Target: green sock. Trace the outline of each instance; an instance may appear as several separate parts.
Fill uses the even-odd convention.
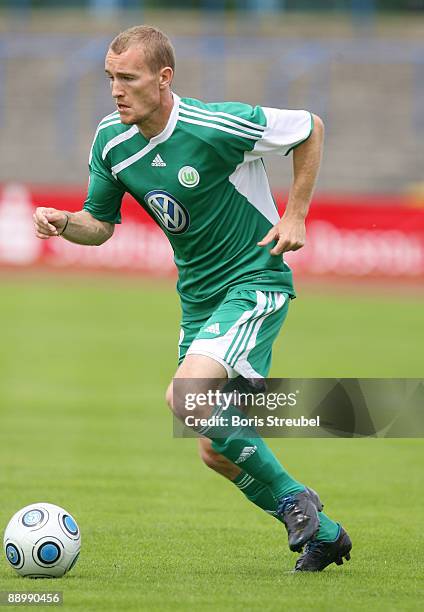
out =
[[[263,439],[259,437],[253,427],[241,425],[233,425],[233,417],[246,418],[246,415],[233,406],[229,406],[224,412],[221,406],[217,406],[212,414],[217,418],[222,416],[227,419],[227,425],[212,425],[203,428],[198,432],[212,440],[212,447],[217,453],[221,454],[244,471],[233,481],[246,495],[251,501],[266,511],[276,516],[277,501],[283,496],[305,490],[305,486],[297,481],[284,469]],[[337,538],[339,531],[339,525],[326,516],[323,512],[319,512],[320,526],[317,536],[317,540],[332,541]],[[247,488],[241,488],[239,478],[248,475],[252,480],[243,480],[242,485],[247,484]]]
[[[241,471],[239,475],[232,481],[246,497],[250,501],[263,510],[280,521],[282,523],[282,517],[276,513],[277,503],[268,486],[256,480],[245,472]]]
[[[322,512],[319,512],[320,527],[316,536],[316,539],[322,541],[332,541],[336,540],[339,534],[340,527],[339,524],[330,519],[327,515]]]
[[[211,425],[203,428],[198,432],[212,440],[212,448],[235,464],[242,468],[245,472],[258,481],[269,487],[270,491],[276,500],[288,494],[302,491],[305,487],[293,478],[281,465],[263,439],[257,436],[257,432],[251,427],[232,425],[234,417],[247,417],[234,407],[230,406],[224,412],[221,407],[217,407],[214,412],[215,417],[223,416],[228,424],[224,426]]]
[[[232,481],[242,492],[246,497],[250,501],[269,514],[282,522],[282,517],[277,514],[277,502],[268,487],[255,479],[242,470],[239,475]],[[315,539],[322,541],[333,541],[338,537],[339,531],[339,525],[322,512],[319,512],[320,527]]]

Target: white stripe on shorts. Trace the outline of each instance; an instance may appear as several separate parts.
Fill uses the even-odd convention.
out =
[[[199,354],[208,356],[214,359],[225,367],[229,378],[234,378],[240,375],[250,378],[263,378],[260,374],[254,370],[247,360],[250,351],[254,348],[259,331],[265,319],[283,306],[286,300],[286,295],[278,292],[268,292],[256,291],[257,301],[255,308],[244,312],[225,334],[214,338],[202,339],[194,339],[186,354]],[[275,304],[274,306],[272,298],[274,294]]]

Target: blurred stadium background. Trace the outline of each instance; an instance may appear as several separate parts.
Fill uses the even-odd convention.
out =
[[[80,209],[85,196],[88,154],[97,122],[114,108],[104,70],[104,56],[111,39],[121,30],[136,23],[152,23],[169,33],[177,52],[176,93],[212,101],[234,99],[270,106],[309,109],[321,115],[327,125],[323,165],[308,222],[307,246],[286,256],[294,270],[299,299],[293,304],[290,322],[281,337],[286,351],[277,351],[272,374],[290,376],[422,376],[424,247],[424,0],[144,0],[0,0],[0,272],[5,298],[2,318],[10,322],[9,354],[5,349],[3,371],[14,373],[2,381],[7,396],[13,386],[9,382],[21,372],[21,356],[25,342],[19,331],[53,308],[51,326],[64,338],[68,322],[59,303],[58,289],[68,283],[79,304],[74,313],[77,322],[102,299],[103,334],[109,335],[107,320],[116,321],[115,298],[121,295],[122,305],[119,320],[129,317],[128,300],[136,299],[143,317],[139,327],[142,339],[146,317],[154,330],[164,326],[158,303],[165,295],[172,328],[161,349],[168,357],[161,365],[165,381],[173,372],[178,323],[178,301],[173,286],[175,271],[171,250],[164,235],[130,196],[124,200],[122,225],[118,226],[112,239],[100,247],[84,247],[59,239],[39,241],[33,235],[32,210],[39,204],[71,210]],[[283,209],[291,177],[291,159],[268,158],[266,164],[277,203]],[[98,278],[98,292],[87,292],[86,278]],[[37,352],[41,338],[31,339]],[[46,367],[51,367],[49,353],[45,353]],[[164,404],[160,390],[157,401]]]
[[[159,26],[171,36],[177,51],[176,93],[212,101],[234,99],[270,106],[309,109],[321,115],[326,123],[326,145],[321,175],[309,218],[307,247],[288,256],[295,271],[299,295],[276,347],[271,375],[294,377],[422,377],[424,248],[424,0],[0,0],[0,312],[1,328],[0,373],[0,529],[18,508],[41,498],[65,506],[79,519],[85,537],[82,559],[66,584],[65,597],[74,610],[187,610],[187,600],[199,609],[225,610],[236,592],[231,610],[274,610],[283,593],[286,609],[298,609],[298,586],[279,573],[293,564],[281,540],[280,552],[274,552],[275,525],[247,506],[198,462],[193,440],[174,440],[163,393],[175,367],[179,316],[172,254],[164,237],[130,198],[123,204],[123,223],[109,242],[100,247],[80,247],[59,239],[36,241],[32,227],[32,209],[39,204],[77,211],[84,201],[88,153],[98,120],[114,109],[102,66],[109,41],[122,29],[142,22]],[[336,588],[329,576],[302,591],[303,606],[317,609],[365,609],[371,600],[375,609],[422,609],[414,597],[422,582],[419,546],[422,520],[422,441],[272,440],[272,446],[294,472],[321,491],[353,536],[358,553]],[[291,159],[266,161],[273,190],[281,208],[289,187]],[[0,564],[0,589],[23,590],[5,563]],[[396,520],[403,543],[393,540],[393,498],[409,500],[396,508]],[[251,525],[255,530],[256,554],[251,557]]]
[[[325,155],[310,223],[308,248],[288,257],[299,276],[406,278],[421,283],[424,275],[423,209],[424,199],[424,117],[424,0],[190,0],[175,2],[168,0],[0,0],[0,265],[22,267],[37,265],[132,269],[152,276],[173,274],[172,254],[158,231],[130,200],[125,208],[124,223],[110,243],[97,249],[79,248],[62,241],[41,244],[32,237],[28,212],[35,203],[78,209],[83,201],[87,175],[87,156],[97,122],[114,108],[102,67],[106,48],[115,33],[134,23],[152,23],[167,31],[175,45],[178,58],[175,85],[177,93],[211,101],[233,99],[269,106],[310,109],[324,117],[327,126]],[[266,166],[280,206],[290,183],[290,162],[270,158]]]

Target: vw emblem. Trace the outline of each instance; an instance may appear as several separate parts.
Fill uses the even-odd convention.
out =
[[[179,234],[183,233],[188,229],[190,221],[189,213],[183,205],[174,197],[166,191],[154,190],[146,194],[144,198],[147,205],[156,217],[162,226],[169,232],[175,234]]]

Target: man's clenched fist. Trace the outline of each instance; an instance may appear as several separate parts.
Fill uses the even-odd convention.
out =
[[[68,216],[65,212],[53,208],[41,207],[37,207],[33,216],[36,236],[41,239],[47,239],[51,237],[60,235],[68,220]]]

